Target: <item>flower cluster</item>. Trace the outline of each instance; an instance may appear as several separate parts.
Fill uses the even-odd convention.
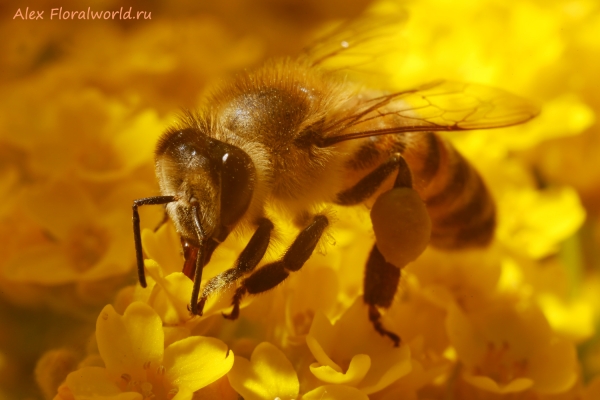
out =
[[[160,134],[175,120],[180,107],[195,108],[214,81],[273,56],[293,55],[324,25],[362,14],[368,1],[237,0],[199,6],[153,1],[151,21],[4,21],[0,25],[3,34],[0,82],[0,231],[0,398],[91,399],[362,399],[592,400],[600,397],[600,336],[597,331],[600,314],[600,201],[600,135],[594,117],[600,106],[597,66],[600,59],[600,8],[591,0],[524,1],[517,3],[422,0],[405,3],[391,0],[372,3],[362,26],[375,26],[380,19],[398,19],[386,40],[366,47],[359,69],[348,71],[348,79],[362,79],[366,85],[393,90],[441,78],[486,84],[518,93],[539,103],[543,113],[529,124],[496,131],[460,133],[447,137],[483,176],[497,204],[498,224],[493,242],[486,248],[449,252],[429,247],[402,270],[400,287],[391,308],[383,310],[382,325],[402,338],[398,347],[374,329],[362,298],[364,266],[375,239],[368,208],[324,206],[334,222],[305,266],[272,291],[243,299],[238,320],[225,320],[236,286],[232,284],[207,300],[202,317],[189,313],[192,281],[182,273],[183,260],[179,236],[170,222],[159,226],[163,216],[159,206],[140,209],[148,287],[136,285],[130,208],[135,199],[159,194],[153,171],[153,149]],[[203,283],[232,266],[251,236],[243,231],[220,244],[204,271]],[[279,259],[298,231],[275,210],[267,210],[276,227],[276,238],[261,265]],[[324,67],[343,67],[348,59],[331,59]],[[386,230],[385,213],[380,213],[376,228]],[[97,1],[97,7],[114,8],[114,1]],[[29,4],[30,9],[44,9],[46,0]],[[78,9],[78,2],[66,1],[62,8]],[[136,0],[133,8],[151,7]]]

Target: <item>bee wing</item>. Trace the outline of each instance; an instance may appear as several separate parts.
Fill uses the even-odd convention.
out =
[[[329,71],[349,70],[353,72],[361,72],[361,67],[366,67],[369,74],[376,71],[376,59],[394,47],[395,36],[401,31],[401,24],[407,20],[406,10],[398,4],[389,2],[384,9],[372,9],[359,18],[342,23],[319,38],[303,51],[299,58],[306,60],[309,65],[313,67],[318,66]]]
[[[350,113],[335,119],[325,125],[320,145],[324,147],[347,140],[389,134],[420,131],[456,131],[497,128],[506,127],[523,123],[535,117],[539,112],[538,108],[526,100],[503,90],[482,85],[449,81],[438,81],[410,90],[390,94],[366,100]],[[378,124],[381,128],[375,128]]]

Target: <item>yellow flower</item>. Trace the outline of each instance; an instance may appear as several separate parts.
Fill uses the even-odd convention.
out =
[[[135,288],[143,294],[133,297],[137,300],[142,300],[152,307],[158,314],[163,322],[168,325],[184,325],[193,318],[188,309],[193,282],[181,272],[176,273],[172,273],[165,277],[162,274],[161,268],[152,260],[146,260],[145,263],[146,272],[150,279],[148,279],[148,287],[144,289],[140,288]]]
[[[252,354],[250,361],[241,357],[237,357],[231,370],[228,375],[232,387],[247,400],[273,399],[278,398],[285,400],[297,399],[299,392],[299,382],[295,370],[290,362],[286,357],[278,348],[267,342],[263,342],[256,347]]]
[[[466,307],[478,304],[494,294],[501,275],[501,267],[499,259],[498,249],[492,245],[485,249],[464,250],[459,252],[444,252],[430,248],[415,262],[408,265],[404,271],[406,279],[415,279],[410,281],[410,286],[415,285],[421,296],[428,301],[445,310],[454,302],[458,303]]]
[[[149,259],[154,260],[161,268],[163,274],[168,275],[174,272],[181,272],[184,260],[182,254],[181,242],[179,236],[176,232],[172,223],[168,222],[155,231],[147,229],[142,231],[142,240],[143,248]]]
[[[290,282],[283,287],[286,302],[285,313],[286,338],[292,345],[303,345],[313,319],[317,310],[327,316],[332,317],[337,313],[339,286],[339,279],[334,269],[320,264],[327,264],[321,257],[315,257],[307,262],[307,270],[300,274],[290,277]]]
[[[229,381],[234,389],[246,400],[257,400],[270,399],[291,400],[299,398],[300,386],[295,369],[284,353],[275,346],[267,342],[262,342],[254,350],[250,360],[240,357],[236,357],[233,368],[228,374]],[[368,398],[365,394],[355,388],[343,385],[324,385],[311,390],[303,394],[300,398],[308,400],[367,400]]]
[[[472,385],[484,390],[500,394],[519,392],[530,389],[535,392],[545,394],[563,393],[574,384],[577,378],[577,362],[575,348],[572,343],[554,334],[541,311],[531,304],[521,303],[499,298],[494,301],[482,304],[475,310],[466,311],[455,305],[450,307],[446,324],[450,340],[455,349],[459,359],[464,365],[463,378]]]
[[[556,253],[561,242],[575,233],[580,227],[585,219],[585,212],[580,202],[577,194],[573,189],[565,187],[541,191],[528,188],[521,187],[505,191],[499,201],[499,212],[502,218],[497,231],[498,239],[507,244],[514,252],[525,253],[529,258],[538,259]]]
[[[113,208],[110,213],[100,214],[100,210],[83,187],[73,182],[56,181],[31,189],[22,201],[29,217],[39,224],[50,239],[43,243],[32,246],[16,255],[4,265],[4,276],[9,280],[17,282],[53,285],[75,282],[91,282],[126,273],[131,269],[133,254],[127,210]]]
[[[455,360],[448,357],[446,352],[452,348],[445,325],[447,315],[446,304],[439,305],[439,300],[432,296],[431,292],[444,291],[442,286],[429,287],[425,289],[419,287],[414,276],[406,275],[401,289],[402,293],[386,313],[387,328],[399,335],[403,342],[407,344],[410,350],[412,367],[410,372],[377,394],[385,399],[404,398],[410,395],[416,396],[417,391],[440,380],[444,380],[453,366]]]
[[[145,303],[135,302],[128,307],[123,316],[118,315],[110,305],[105,307],[97,320],[96,337],[100,354],[106,367],[85,367],[69,374],[66,380],[66,387],[61,390],[66,393],[70,392],[75,400],[93,397],[116,399],[141,399],[151,397],[158,399],[191,399],[194,392],[210,384],[226,374],[233,365],[233,354],[222,341],[214,338],[191,336],[166,345],[162,322],[157,314]]]
[[[352,306],[333,325],[322,313],[317,312],[306,340],[308,346],[317,362],[310,365],[311,372],[321,381],[333,384],[339,384],[356,387],[366,394],[375,393],[411,371],[410,351],[406,343],[395,349],[389,339],[378,334],[367,320],[368,310],[361,298],[357,298]]]
[[[30,83],[30,87],[15,94],[18,100],[18,107],[36,107],[40,110],[37,121],[32,122],[27,119],[0,118],[0,127],[8,133],[5,140],[23,147],[27,152],[31,160],[31,168],[39,177],[76,176],[83,179],[98,182],[113,182],[117,179],[122,179],[152,159],[153,144],[166,126],[166,121],[162,120],[154,109],[145,109],[122,100],[107,95],[96,88],[87,88],[83,89],[70,87],[61,90],[52,82],[43,81]],[[42,90],[43,96],[31,94],[36,90]],[[26,114],[25,110],[20,110],[19,117]],[[30,98],[34,98],[36,103],[30,104]]]

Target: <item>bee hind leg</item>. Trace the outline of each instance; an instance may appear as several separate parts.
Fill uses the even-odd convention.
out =
[[[394,333],[385,329],[381,322],[381,314],[377,307],[386,308],[390,308],[396,293],[401,273],[399,268],[387,262],[379,251],[376,245],[374,245],[367,261],[364,283],[364,291],[363,298],[365,302],[369,307],[369,319],[372,323],[376,331],[382,335],[390,338],[394,343],[396,348],[400,342],[400,337]]]
[[[402,269],[392,264],[387,262],[375,244],[373,247],[366,265],[363,299],[369,307],[369,319],[378,333],[391,339],[397,348],[401,340],[398,335],[384,328],[381,319],[379,308],[390,308],[397,290]],[[338,194],[337,199],[338,204],[347,205],[357,204],[366,200],[373,195],[394,171],[398,170],[397,176],[394,183],[394,188],[412,188],[412,175],[408,165],[400,153],[393,153],[390,158],[364,177],[354,186]]]
[[[394,153],[384,162],[360,180],[360,181],[350,188],[338,193],[335,202],[340,205],[349,206],[359,204],[363,202],[375,194],[388,177],[398,169],[398,174],[395,182],[394,187],[412,187],[412,175],[408,166],[403,156],[399,153]]]
[[[322,235],[329,222],[326,216],[322,215],[316,215],[310,224],[300,232],[294,241],[287,250],[281,260],[268,264],[254,272],[245,279],[235,293],[232,300],[233,309],[230,314],[222,314],[227,319],[236,319],[239,315],[239,309],[242,298],[247,294],[256,294],[268,291],[282,282],[288,277],[290,272],[295,272],[301,269],[302,267],[312,254]]]

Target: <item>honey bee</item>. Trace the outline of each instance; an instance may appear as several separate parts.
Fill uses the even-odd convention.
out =
[[[330,222],[328,216],[315,210],[324,202],[347,206],[369,203],[394,190],[405,188],[422,200],[431,223],[426,232],[432,246],[449,249],[486,245],[492,238],[495,225],[495,205],[481,177],[450,143],[434,132],[498,128],[524,123],[537,115],[537,109],[525,100],[501,90],[475,84],[441,81],[398,92],[385,92],[366,89],[345,79],[342,73],[321,67],[324,61],[343,52],[350,44],[333,34],[329,39],[310,49],[297,59],[273,60],[254,70],[239,74],[210,95],[199,113],[187,113],[177,125],[167,130],[156,145],[155,168],[162,195],[135,200],[133,204],[133,227],[140,285],[146,287],[140,232],[138,206],[163,203],[181,238],[185,260],[183,272],[194,281],[190,307],[191,314],[201,315],[208,297],[233,284],[239,284],[232,299],[233,310],[225,318],[237,319],[241,298],[270,290],[300,269],[311,256]],[[400,337],[382,327],[380,309],[390,307],[398,286],[401,266],[389,263],[375,243],[366,266],[364,298],[369,307],[369,318],[375,329],[398,345]],[[211,279],[201,288],[202,272],[215,249],[234,231],[242,226],[253,227],[254,232],[232,268]],[[257,268],[269,246],[274,226],[264,211],[270,204],[288,214],[299,228],[299,234],[279,260]]]

